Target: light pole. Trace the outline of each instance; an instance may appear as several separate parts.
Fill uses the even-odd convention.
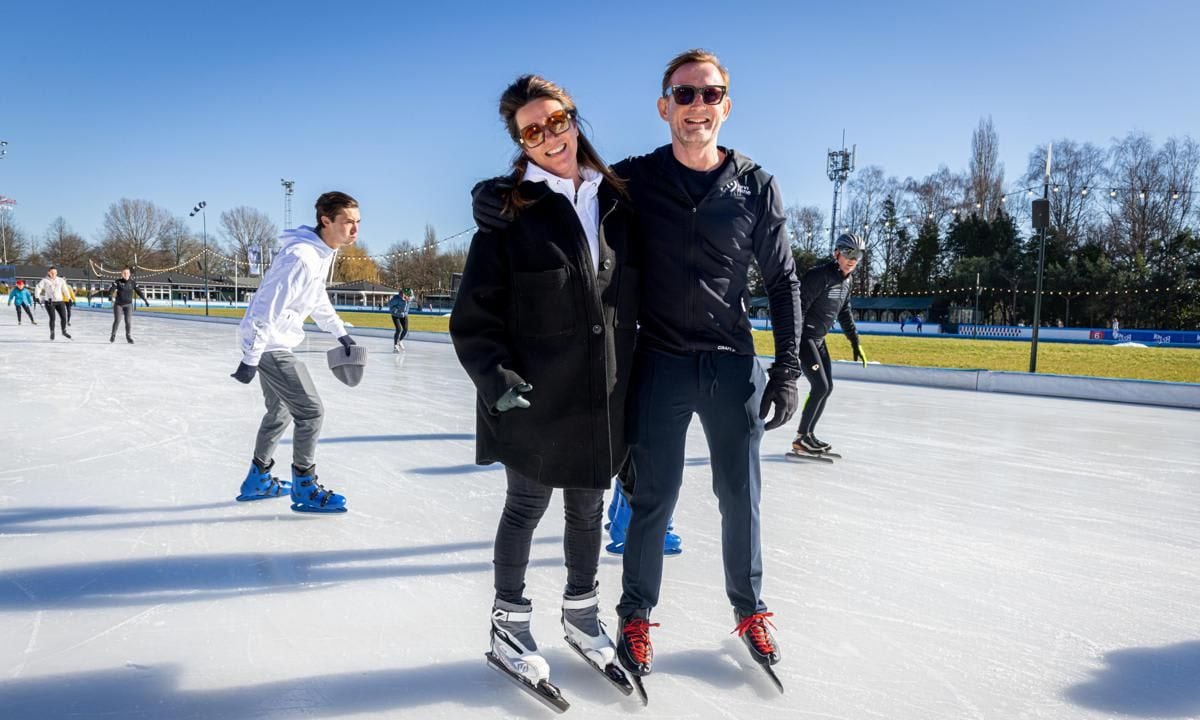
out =
[[[284,229],[291,229],[291,201],[294,191],[295,180],[281,179],[281,184],[284,190]]]
[[[977,273],[976,282],[975,305],[973,315],[973,327],[972,338],[975,339],[977,335],[978,326],[980,322],[979,317],[980,285],[980,273]]]
[[[1043,191],[1043,197],[1032,202],[1032,226],[1039,231],[1039,249],[1036,281],[1035,304],[1032,331],[1032,337],[1029,373],[1036,373],[1043,281],[1046,238],[1046,231],[1049,224],[1049,191],[1051,167],[1052,143],[1048,148]]]
[[[830,249],[832,250],[838,233],[837,226],[838,197],[842,185],[848,178],[850,173],[854,171],[856,150],[856,145],[848,152],[844,146],[845,137],[843,132],[842,150],[836,151],[828,151],[827,156],[827,175],[834,184],[833,202],[830,226]]]
[[[7,154],[7,150],[8,142],[0,140],[0,160],[4,160]]]
[[[193,217],[199,213],[202,217],[203,239],[204,249],[203,253],[204,257],[203,269],[204,277],[205,310],[205,315],[209,316],[209,294],[208,277],[209,273],[207,240],[206,227],[206,202],[201,200],[193,209],[188,217]]]

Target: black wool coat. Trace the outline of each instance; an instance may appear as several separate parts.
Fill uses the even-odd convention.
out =
[[[543,183],[521,183],[520,194],[534,201],[520,210],[514,222],[499,232],[477,232],[472,241],[450,322],[450,332],[457,356],[476,388],[476,463],[500,462],[531,479],[551,487],[607,489],[626,456],[624,413],[635,342],[639,291],[633,213],[627,202],[604,180],[598,190],[600,259],[598,272],[594,272],[586,236],[570,202]],[[533,386],[524,396],[532,406],[498,413],[494,405],[508,389],[525,381]]]

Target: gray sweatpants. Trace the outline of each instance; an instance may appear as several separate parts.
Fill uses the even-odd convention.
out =
[[[307,369],[290,351],[271,351],[263,354],[258,365],[258,375],[264,396],[266,412],[258,429],[254,457],[263,466],[271,460],[278,443],[290,423],[294,420],[295,428],[293,435],[293,464],[299,468],[308,468],[315,464],[316,445],[322,424],[323,406]]]

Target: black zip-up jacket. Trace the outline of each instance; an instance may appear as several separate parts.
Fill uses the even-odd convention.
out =
[[[823,338],[833,326],[835,319],[840,323],[843,332],[853,347],[858,347],[858,337],[853,315],[850,277],[843,275],[835,260],[815,266],[805,273],[801,282],[802,309],[804,321],[802,339]]]
[[[124,278],[117,278],[110,286],[108,290],[109,296],[116,294],[115,305],[128,305],[133,303],[134,293],[144,301],[148,302],[147,298],[139,287],[134,279],[125,280]]]
[[[752,257],[758,262],[768,294],[775,339],[775,366],[798,371],[798,331],[801,321],[800,286],[786,233],[783,203],[775,179],[752,160],[730,149],[721,148],[732,157],[723,167],[709,192],[697,205],[686,192],[670,144],[647,155],[628,158],[612,166],[618,176],[628,180],[628,189],[643,232],[638,264],[642,269],[638,343],[673,352],[724,351],[747,355],[755,354],[749,319],[747,276]]]

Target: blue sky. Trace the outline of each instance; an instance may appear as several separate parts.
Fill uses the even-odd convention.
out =
[[[250,2],[170,3],[8,3],[0,17],[0,139],[9,141],[9,157],[0,162],[0,193],[18,200],[14,218],[26,231],[40,235],[58,214],[92,241],[98,239],[106,206],[122,197],[148,199],[184,216],[198,199],[208,201],[210,233],[221,210],[240,205],[260,208],[282,224],[282,178],[295,179],[294,224],[308,220],[314,198],[326,189],[344,189],[362,201],[364,243],[376,254],[401,239],[419,242],[428,221],[442,237],[472,226],[468,192],[476,180],[505,171],[513,150],[495,113],[499,93],[518,73],[539,72],[571,90],[603,156],[612,161],[668,143],[667,130],[653,108],[663,64],[676,52],[696,45],[716,51],[732,72],[733,113],[722,131],[722,144],[741,149],[778,176],[787,203],[816,204],[828,211],[832,189],[824,173],[825,153],[842,139],[858,145],[858,166],[878,164],[890,175],[920,177],[938,168],[966,169],[972,131],[983,115],[994,118],[1009,185],[1023,172],[1032,147],[1060,136],[1107,145],[1112,137],[1143,130],[1160,143],[1170,136],[1200,136],[1200,94],[1195,88],[1199,2],[920,3],[872,2],[726,2],[715,2],[369,3]]]

